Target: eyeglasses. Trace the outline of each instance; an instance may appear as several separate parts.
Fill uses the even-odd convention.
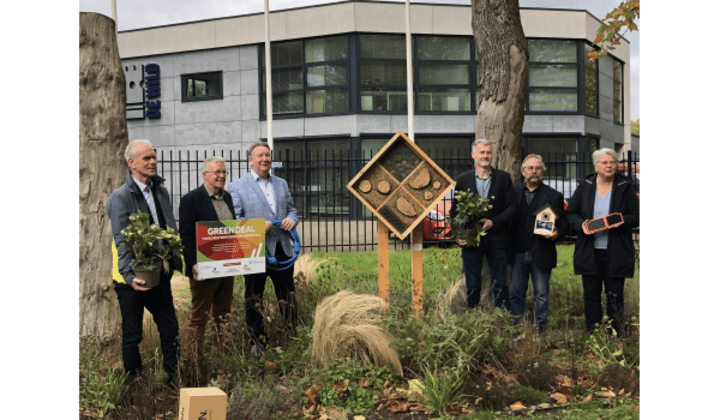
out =
[[[544,169],[540,166],[526,166],[525,169],[531,171],[539,170]]]
[[[214,172],[203,172],[205,173],[209,173],[217,177],[223,176],[227,176],[228,175],[228,171],[216,171]]]
[[[611,165],[616,165],[617,163],[617,161],[613,161],[615,160],[611,161],[600,161],[599,160],[598,165],[604,166]]]

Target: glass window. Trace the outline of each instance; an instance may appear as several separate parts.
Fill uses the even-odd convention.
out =
[[[577,41],[571,40],[528,39],[528,43],[530,59],[528,65],[528,111],[543,112],[578,112],[578,67],[577,63],[578,47]]]
[[[576,40],[559,40],[537,39],[528,39],[529,55],[529,61],[534,62],[573,63],[577,62]]]
[[[348,98],[346,89],[340,90],[334,89],[332,90],[314,90],[306,92],[306,111],[308,114],[329,113],[342,113],[348,111]]]
[[[417,95],[417,107],[419,111],[442,112],[471,111],[470,89],[440,88],[419,88]]]
[[[577,87],[577,65],[553,64],[531,64],[528,69],[528,75],[531,86],[566,87]]]
[[[622,63],[614,59],[613,64],[613,77],[614,85],[613,94],[614,108],[613,106],[614,122],[617,123],[622,124],[623,120],[622,110],[623,108],[623,99],[622,90],[623,84]]]
[[[591,116],[598,117],[598,72],[597,61],[591,61],[587,54],[594,49],[590,45],[585,45],[584,50],[585,74],[585,113]]]
[[[348,36],[336,36],[332,37],[326,37],[307,40],[305,47],[305,62],[309,63],[316,62],[339,60],[345,60],[348,58],[347,49]]]
[[[363,34],[359,36],[360,44],[360,59],[400,59],[405,60],[406,54],[406,43],[404,35],[390,35],[368,34]]]
[[[222,71],[217,72],[199,73],[195,74],[181,75],[182,91],[182,102],[210,100],[219,99],[223,99],[222,82]]]
[[[405,61],[361,61],[360,72],[361,85],[403,85],[407,83],[407,67]]]
[[[573,112],[577,111],[577,90],[565,90],[534,88],[529,88],[528,92],[529,102],[529,108],[531,111],[546,112],[557,112],[562,111]]]
[[[340,85],[345,85],[347,82],[347,66],[344,64],[332,64],[308,67],[307,70],[307,81],[308,87]]]
[[[453,179],[462,173],[472,169],[474,164],[471,155],[471,145],[474,140],[470,138],[421,138],[416,140],[419,147],[441,168]]]
[[[271,45],[272,64],[273,106],[273,114],[300,114],[345,113],[349,111],[348,84],[348,35],[343,35],[296,41],[275,43]],[[263,94],[261,100],[263,115],[265,112],[265,80],[263,67]],[[261,47],[260,54],[262,60],[264,51]]]
[[[361,111],[407,111],[407,90],[377,87],[375,88],[362,88],[360,94],[360,107]]]
[[[470,37],[426,36],[416,36],[417,50],[417,60],[461,60],[465,61],[470,60]]]
[[[468,65],[464,64],[424,64],[419,67],[419,84],[469,84],[469,72]]]

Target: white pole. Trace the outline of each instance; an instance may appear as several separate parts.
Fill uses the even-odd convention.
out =
[[[271,62],[270,36],[269,23],[269,0],[265,0],[264,3],[265,11],[264,9],[265,31],[265,61],[266,83],[266,111],[267,133],[268,144],[273,151],[274,142],[273,140],[272,121],[273,117],[272,108],[272,79],[271,75],[272,71]]]
[[[405,5],[406,17],[405,21],[406,31],[406,57],[407,79],[407,91],[408,123],[408,136],[410,140],[414,142],[414,106],[413,83],[412,49],[412,39],[410,29],[410,4],[409,0],[406,0]]]
[[[112,18],[116,25],[116,35],[118,31],[117,9],[117,0],[111,0],[111,10]]]

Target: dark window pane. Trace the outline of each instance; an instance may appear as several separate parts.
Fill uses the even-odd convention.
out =
[[[389,88],[363,88],[360,93],[361,99],[361,111],[407,111],[407,94],[406,90],[400,90]]]
[[[327,61],[345,59],[348,57],[347,50],[347,36],[338,36],[319,38],[307,40],[305,44],[305,60],[307,63],[314,62]]]
[[[301,66],[296,68],[273,69],[272,78],[273,91],[278,91],[302,89],[303,88],[302,79],[302,70]],[[266,80],[264,76],[262,81],[263,85],[263,90],[265,90]]]
[[[279,115],[286,114],[303,113],[303,96],[302,92],[289,92],[287,93],[273,93],[273,115],[278,114]],[[263,109],[267,108],[263,104]],[[264,99],[265,95],[263,95],[263,103]]]
[[[271,45],[271,66],[279,66],[302,63],[301,50],[301,41],[294,41],[290,42],[286,42],[274,44]]]
[[[528,39],[529,57],[529,62],[554,62],[573,63],[577,61],[576,41],[570,40],[554,40]]]
[[[417,60],[470,60],[470,52],[469,48],[471,38],[465,37],[450,37],[428,36],[416,36],[417,50]]]
[[[385,59],[406,59],[406,44],[404,35],[360,35],[360,58]]]
[[[543,157],[543,160],[547,168],[543,174],[544,182],[564,194],[565,198],[569,198],[574,189],[570,191],[569,183],[560,181],[568,179],[573,180],[578,178],[576,159],[578,150],[578,139],[574,137],[568,138],[535,138],[531,137],[529,140],[529,149],[528,154],[537,154]]]
[[[182,79],[184,84],[185,90],[182,100],[187,100],[222,99],[222,72],[213,72],[211,73],[204,73],[188,75],[182,75]]]
[[[417,98],[417,107],[419,111],[435,111],[439,112],[446,111],[470,111],[470,93],[469,89],[454,89],[430,88],[418,89]]]
[[[573,112],[577,111],[577,92],[573,90],[568,90],[533,88],[529,88],[529,111],[566,111]]]
[[[376,62],[370,61],[362,61],[360,67],[361,85],[405,85],[407,81],[407,67],[405,62],[396,62],[380,61]]]
[[[419,84],[469,84],[469,74],[468,65],[430,64],[423,64],[419,66]]]
[[[315,90],[306,92],[306,105],[308,114],[321,113],[339,113],[348,111],[348,101],[347,90]]]
[[[345,85],[347,82],[347,70],[345,64],[328,64],[330,65],[315,66],[307,68],[307,85],[311,87],[337,85]]]
[[[530,86],[568,87],[577,87],[577,65],[565,65],[537,64],[528,66],[529,82]]]

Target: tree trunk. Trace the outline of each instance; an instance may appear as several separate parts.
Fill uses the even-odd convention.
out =
[[[475,137],[488,139],[493,146],[492,166],[510,173],[514,185],[521,182],[520,166],[522,159],[522,128],[524,120],[524,107],[528,74],[527,63],[529,57],[527,42],[521,24],[518,0],[472,0],[472,26],[479,59],[480,84],[478,93],[480,100]]]
[[[128,143],[128,136],[125,105],[126,101],[125,78],[118,51],[114,21],[106,16],[94,13],[80,13],[79,26],[79,163],[79,236],[80,336],[90,335],[100,338],[110,335],[118,325],[120,317],[118,304],[112,286],[111,226],[104,207],[110,194],[124,182],[127,167],[124,158],[124,150]]]

